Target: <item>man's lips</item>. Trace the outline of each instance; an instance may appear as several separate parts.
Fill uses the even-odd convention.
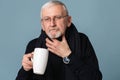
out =
[[[54,31],[58,31],[58,29],[53,29],[49,30],[49,32]]]

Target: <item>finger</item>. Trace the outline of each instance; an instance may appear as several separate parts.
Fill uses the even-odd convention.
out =
[[[64,34],[62,37],[62,41],[65,42],[67,42]]]
[[[22,63],[28,64],[32,64],[31,58],[33,57],[33,54],[31,53],[27,54],[26,53],[23,57]]]
[[[51,48],[55,48],[58,47],[59,41],[56,39],[52,39],[52,41],[47,38],[46,41],[46,46]]]
[[[53,43],[53,42],[47,38],[46,39],[46,43],[50,44],[51,46]]]
[[[25,67],[32,67],[33,66],[32,62],[24,62],[21,64]]]
[[[28,71],[34,67],[32,67],[28,66],[24,68],[27,72]]]
[[[55,54],[56,51],[50,48],[48,48],[49,51]]]
[[[31,58],[33,55],[33,53],[27,53],[29,54],[25,54],[24,57],[29,58]]]
[[[22,62],[23,65],[28,65],[32,66],[32,61],[31,61],[27,59],[23,59]]]
[[[55,49],[56,47],[55,46],[48,43],[46,43],[46,46],[51,49]]]
[[[28,71],[34,67],[32,65],[24,64],[23,65],[24,70]]]
[[[23,59],[22,62],[23,63],[30,65],[32,64],[32,61],[28,59]]]
[[[33,51],[32,53],[25,54],[25,56],[24,57],[30,61],[31,61],[31,58],[33,58],[33,53],[34,55]]]

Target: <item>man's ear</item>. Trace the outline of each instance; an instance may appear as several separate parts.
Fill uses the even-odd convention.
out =
[[[68,16],[68,21],[67,26],[70,27],[72,21],[72,17],[70,16]]]

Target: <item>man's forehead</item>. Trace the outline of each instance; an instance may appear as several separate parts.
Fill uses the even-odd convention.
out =
[[[42,11],[48,10],[47,11],[49,10],[56,9],[58,10],[58,8],[60,12],[60,10],[64,10],[64,7],[61,5],[57,5],[53,4],[55,5],[48,5],[47,7],[43,8],[43,10]]]
[[[53,6],[47,7],[42,10],[42,16],[47,15],[64,15],[65,13],[64,9],[61,5],[57,5],[55,6],[54,4]]]

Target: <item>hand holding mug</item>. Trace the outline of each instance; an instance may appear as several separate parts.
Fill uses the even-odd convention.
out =
[[[31,60],[32,56],[33,58],[33,53],[27,53],[29,54],[25,54],[23,57],[22,61],[22,65],[24,70],[27,71],[31,70],[33,68],[33,64]]]

